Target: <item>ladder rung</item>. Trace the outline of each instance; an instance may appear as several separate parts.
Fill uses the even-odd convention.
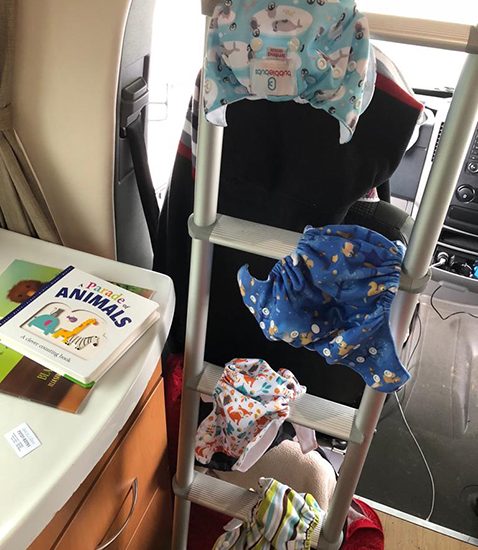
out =
[[[296,247],[301,234],[291,231],[252,222],[224,215],[218,214],[216,222],[208,227],[201,227],[194,224],[193,215],[189,219],[189,232],[191,237],[202,240],[207,240],[212,243],[275,259],[280,259],[290,254]]]
[[[185,497],[192,502],[199,504],[229,516],[237,518],[246,521],[250,519],[250,513],[258,498],[256,493],[219,479],[195,471],[193,481]]]
[[[335,437],[339,439],[359,443],[363,442],[363,435],[356,430],[352,430],[356,409],[318,397],[306,394],[290,403],[290,414],[288,420],[294,423],[311,428],[321,433]],[[203,394],[211,395],[223,371],[221,367],[205,362],[203,371],[196,386],[192,388]]]
[[[258,495],[252,491],[208,475],[203,474],[195,471],[193,481],[187,493],[183,495],[176,491],[177,496],[182,496],[192,502],[201,505],[219,512],[231,517],[237,518],[243,521],[249,521],[252,510],[258,500]],[[320,532],[317,528],[311,535],[311,544],[312,548],[317,548]]]

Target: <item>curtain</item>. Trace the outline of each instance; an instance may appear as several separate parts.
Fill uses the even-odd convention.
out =
[[[15,7],[16,0],[0,0],[0,227],[55,243],[62,243],[40,187],[17,135],[13,129],[11,97],[14,55]]]

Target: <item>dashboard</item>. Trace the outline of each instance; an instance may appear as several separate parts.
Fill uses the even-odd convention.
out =
[[[445,262],[440,268],[439,276],[470,288],[476,291],[478,287],[478,126],[473,135],[446,217],[435,253],[435,262],[442,258]],[[448,111],[450,107],[452,92],[444,91],[428,95],[420,93],[416,95],[425,107],[425,120],[418,128],[410,143],[408,150],[390,181],[392,197],[392,203],[406,211],[414,219],[422,200],[428,177],[434,161]],[[452,277],[444,277],[445,272]],[[453,276],[458,275],[459,279]]]

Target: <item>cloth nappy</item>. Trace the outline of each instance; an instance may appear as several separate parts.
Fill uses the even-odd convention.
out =
[[[365,110],[373,94],[375,78],[375,61],[370,43],[367,19],[357,10],[354,0],[225,0],[214,9],[208,33],[204,93],[206,117],[211,123],[226,126],[225,105],[245,98],[254,99],[265,98],[272,101],[292,100],[325,110],[340,122],[340,142],[345,143],[351,139],[360,114]]]
[[[220,452],[238,459],[232,469],[244,472],[248,470],[267,450],[274,439],[281,425],[289,416],[289,401],[297,398],[307,391],[287,369],[280,369],[277,373],[262,359],[233,359],[226,365],[213,393],[214,409],[198,428],[196,438],[195,457],[201,464],[208,464],[214,453]],[[303,453],[309,452],[317,447],[315,432],[311,429],[294,425]]]
[[[260,281],[250,275],[247,264],[239,269],[238,282],[244,303],[254,315],[268,340],[282,340],[296,347],[303,347],[318,352],[329,364],[338,363],[347,365],[360,374],[368,385],[380,391],[393,392],[409,380],[410,375],[398,358],[389,325],[390,305],[399,287],[400,268],[405,247],[399,242],[394,243],[376,232],[359,226],[333,225],[320,228],[307,227],[294,252],[276,263],[266,281]]]
[[[272,478],[260,478],[258,482],[258,489],[259,501],[252,510],[249,521],[244,523],[234,519],[223,528],[227,531],[215,542],[213,550],[273,550],[310,550],[312,532],[317,531],[316,536],[320,531],[325,514],[311,495],[307,493],[303,494],[296,491]]]

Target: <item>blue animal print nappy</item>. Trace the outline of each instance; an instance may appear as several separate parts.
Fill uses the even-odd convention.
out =
[[[358,12],[353,0],[225,0],[215,8],[209,27],[205,65],[204,100],[207,120],[215,124],[226,126],[226,105],[245,98],[254,99],[265,98],[272,101],[292,100],[325,110],[340,122],[340,142],[345,143],[351,139],[360,114],[365,110],[373,94],[375,75],[375,63],[369,41],[369,32],[366,18]]]
[[[366,383],[373,388],[385,392],[395,391],[408,381],[410,375],[398,358],[389,325],[390,305],[398,289],[404,246],[398,242],[394,243],[376,232],[359,226],[345,225],[332,225],[319,228],[307,227],[294,252],[276,263],[266,281],[258,280],[251,276],[247,265],[239,268],[238,281],[244,303],[254,315],[268,340],[282,340],[295,347],[303,347],[318,352],[329,364],[338,363],[348,366],[360,374]]]

